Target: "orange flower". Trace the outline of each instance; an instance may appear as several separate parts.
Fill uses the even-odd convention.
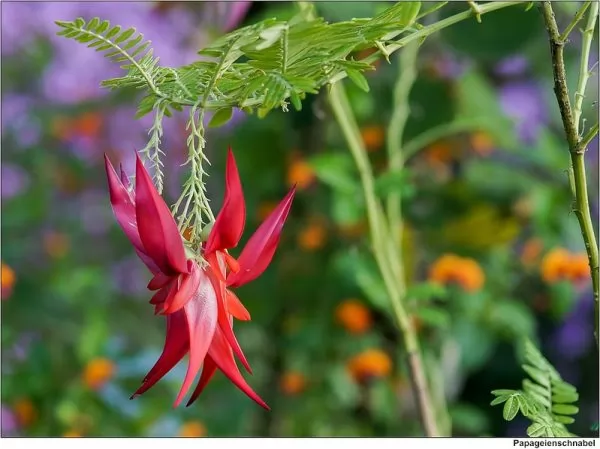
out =
[[[315,176],[313,169],[305,160],[298,157],[295,157],[288,168],[287,177],[287,182],[290,187],[295,184],[300,191],[307,188],[313,183]]]
[[[37,418],[37,411],[33,403],[29,399],[23,398],[15,402],[13,406],[13,411],[18,422],[22,427],[26,427],[32,424]]]
[[[324,225],[318,221],[314,221],[307,226],[302,230],[300,232],[298,236],[298,243],[300,247],[306,251],[313,251],[319,249],[323,247],[326,241],[326,230]]]
[[[280,383],[280,387],[284,394],[289,396],[293,396],[299,394],[304,391],[306,385],[306,381],[305,377],[302,373],[295,371],[290,371],[283,374]]]
[[[552,283],[569,277],[569,272],[570,252],[563,248],[556,248],[547,253],[542,260],[540,269],[542,278],[547,282]]]
[[[485,276],[479,264],[473,259],[465,258],[452,254],[445,254],[431,265],[429,275],[429,279],[442,284],[456,283],[462,287],[465,291],[472,292],[478,291],[483,287],[485,280]]]
[[[538,259],[543,249],[543,243],[540,239],[536,238],[532,238],[525,242],[521,254],[521,260],[522,264],[526,266],[530,266],[534,264]]]
[[[372,325],[372,317],[370,311],[360,301],[353,299],[348,299],[338,305],[335,311],[336,320],[348,331],[354,334],[360,334],[364,333],[370,329]]]
[[[77,136],[81,136],[93,138],[97,138],[102,130],[103,118],[101,114],[93,112],[88,112],[77,118],[61,117],[56,118],[52,125],[54,136],[61,140],[67,140]]]
[[[198,421],[188,421],[181,426],[179,432],[179,437],[203,437],[207,435],[207,430],[205,426],[202,422]]]
[[[111,360],[104,358],[95,358],[86,365],[83,375],[84,382],[90,389],[99,389],[112,378],[115,372],[116,368],[114,364]]]
[[[445,165],[452,161],[454,156],[454,151],[453,147],[449,142],[445,141],[440,141],[431,145],[425,149],[425,157],[428,162],[433,165]]]
[[[586,281],[590,279],[591,273],[587,254],[583,253],[576,254],[572,254],[570,259],[569,274],[569,278],[574,282],[579,282]]]
[[[360,382],[365,381],[371,378],[379,378],[388,376],[392,370],[392,362],[389,356],[383,351],[379,349],[370,349],[358,354],[351,359],[348,363],[347,368],[354,379]]]
[[[9,266],[3,262],[1,264],[1,287],[2,299],[7,299],[10,295],[16,281],[16,276],[14,270]]]
[[[68,236],[60,232],[50,231],[44,235],[43,240],[43,245],[46,252],[49,256],[56,259],[64,257],[67,253],[70,247],[70,242]]]
[[[490,154],[494,147],[494,142],[491,136],[487,133],[482,131],[474,132],[470,137],[470,142],[473,149],[476,153],[482,156],[486,156]]]
[[[367,151],[375,151],[381,148],[385,141],[385,131],[383,127],[379,125],[370,125],[365,127],[360,130],[361,136]]]

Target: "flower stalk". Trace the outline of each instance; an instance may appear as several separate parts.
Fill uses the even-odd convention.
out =
[[[359,129],[347,98],[344,87],[341,83],[336,83],[331,88],[329,98],[333,113],[342,131],[359,172],[366,203],[372,251],[383,279],[403,340],[407,356],[413,390],[425,433],[429,437],[440,436],[435,417],[433,401],[427,381],[422,357],[416,332],[410,322],[408,313],[403,303],[403,294],[397,281],[399,274],[404,274],[395,268],[401,267],[399,248],[389,244],[391,237],[389,226],[385,216],[383,207],[378,201],[375,194],[373,173],[366,149],[361,139]]]
[[[599,309],[598,305],[600,292],[599,275],[598,249],[591,216],[587,187],[586,170],[584,158],[587,146],[598,131],[598,124],[594,125],[589,133],[582,137],[580,133],[580,122],[582,111],[582,104],[587,83],[590,76],[589,63],[590,50],[599,9],[598,2],[587,2],[582,6],[582,10],[589,9],[588,18],[583,34],[579,76],[572,107],[567,85],[564,61],[564,48],[568,32],[560,33],[550,1],[544,1],[541,5],[541,9],[549,36],[554,78],[554,89],[562,119],[570,154],[571,164],[569,171],[569,179],[575,202],[574,211],[579,223],[589,261],[595,306],[595,335],[597,346],[599,342]],[[583,17],[583,13],[579,13],[575,16],[578,21]]]

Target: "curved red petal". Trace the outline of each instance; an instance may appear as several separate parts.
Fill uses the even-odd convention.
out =
[[[155,291],[153,290],[158,290],[164,287],[173,278],[170,276],[168,276],[163,273],[159,272],[155,274],[155,275],[150,281],[147,286],[148,290]]]
[[[245,203],[239,174],[232,150],[229,147],[226,168],[226,183],[225,194],[222,208],[218,214],[205,246],[205,254],[209,254],[217,250],[222,250],[235,247],[239,241],[242,235],[245,223]]]
[[[239,320],[244,321],[249,321],[251,318],[249,312],[241,302],[235,293],[229,290],[225,290],[227,308],[229,312],[234,317]]]
[[[252,373],[251,368],[232,330],[230,322],[230,313],[228,310],[226,303],[226,293],[225,295],[226,288],[224,283],[219,281],[213,274],[210,278],[216,293],[218,312],[218,326],[221,330],[226,340],[242,364],[249,373]]]
[[[248,384],[241,374],[235,362],[232,351],[222,331],[222,327],[219,327],[215,332],[212,343],[209,349],[209,355],[217,366],[239,389],[265,409],[270,410],[268,406]],[[226,326],[231,330],[231,325]]]
[[[136,212],[139,235],[147,254],[152,258],[161,271],[166,274],[189,273],[182,238],[178,231],[177,225],[168,207],[155,188],[152,181],[141,160],[136,152]]]
[[[118,177],[116,171],[105,153],[104,157],[109,189],[110,202],[116,219],[123,231],[134,247],[139,257],[146,265],[152,273],[157,273],[159,270],[157,266],[146,253],[140,237],[137,225],[135,203],[126,188]]]
[[[131,399],[142,394],[153,386],[181,360],[189,350],[189,336],[187,330],[187,323],[185,315],[181,312],[167,316],[167,325],[165,342],[163,350],[158,360],[145,377],[141,386],[132,396]]]
[[[238,287],[253,280],[262,274],[271,261],[278,245],[284,223],[288,216],[295,193],[295,188],[294,186],[272,212],[258,228],[250,238],[241,253],[237,260],[240,267],[239,271],[230,273],[227,279],[227,285],[231,287]]]
[[[165,300],[165,307],[163,311],[164,314],[170,314],[179,311],[192,297],[199,287],[201,274],[205,276],[201,268],[195,263],[189,275],[183,274],[180,275],[181,282],[174,294]]]
[[[217,312],[218,314],[216,294],[210,281],[207,276],[201,276],[200,284],[193,298],[185,304],[183,310],[187,318],[189,335],[190,347],[188,367],[182,386],[173,406],[178,406],[189,389],[206,356],[209,347],[212,341],[215,330],[217,326]]]
[[[205,358],[204,364],[202,370],[201,376],[198,383],[186,405],[186,407],[190,406],[200,395],[214,375],[216,371],[217,366],[211,357],[208,354]]]

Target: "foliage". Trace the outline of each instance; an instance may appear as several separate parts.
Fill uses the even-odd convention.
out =
[[[575,436],[566,429],[565,425],[571,424],[575,421],[572,415],[576,415],[579,410],[575,404],[579,398],[576,388],[562,379],[560,375],[540,352],[531,341],[527,340],[524,343],[524,352],[525,362],[522,366],[523,370],[529,375],[529,379],[524,379],[522,390],[495,390],[491,393],[497,397],[490,404],[497,405],[504,403],[503,412],[504,420],[512,421],[519,412],[533,423],[527,429],[527,434],[531,437],[568,437]]]

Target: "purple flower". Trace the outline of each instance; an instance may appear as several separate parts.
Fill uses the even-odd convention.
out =
[[[29,176],[25,170],[14,164],[4,163],[1,168],[1,195],[3,199],[10,199],[22,193],[29,185]]]
[[[575,306],[574,310],[569,314],[562,325],[553,336],[554,344],[553,344],[562,359],[574,360],[586,353],[593,341],[593,302],[592,295],[588,293],[580,298]]]
[[[89,234],[98,236],[106,233],[112,224],[112,215],[110,209],[106,207],[106,193],[102,190],[90,190],[83,193],[78,200],[78,205],[75,210],[79,211],[79,217],[81,225]]]
[[[544,101],[543,93],[539,85],[531,81],[508,82],[499,89],[499,96],[501,107],[507,115],[514,120],[518,134],[525,143],[530,144],[535,142],[541,128],[547,123],[548,119],[547,108]]]
[[[224,30],[228,32],[236,28],[243,20],[246,14],[252,5],[252,2],[248,1],[238,1],[234,2],[229,2],[225,3],[228,9],[228,15],[225,22]],[[217,3],[218,5],[223,3]]]
[[[520,55],[516,55],[509,57],[502,60],[496,65],[494,72],[499,75],[507,77],[516,76],[524,74],[527,70],[529,66],[528,60],[524,56]]]
[[[1,430],[0,435],[3,437],[13,437],[17,435],[18,428],[18,424],[15,416],[13,412],[6,406],[2,405],[0,411],[1,415],[0,420],[1,426]]]

